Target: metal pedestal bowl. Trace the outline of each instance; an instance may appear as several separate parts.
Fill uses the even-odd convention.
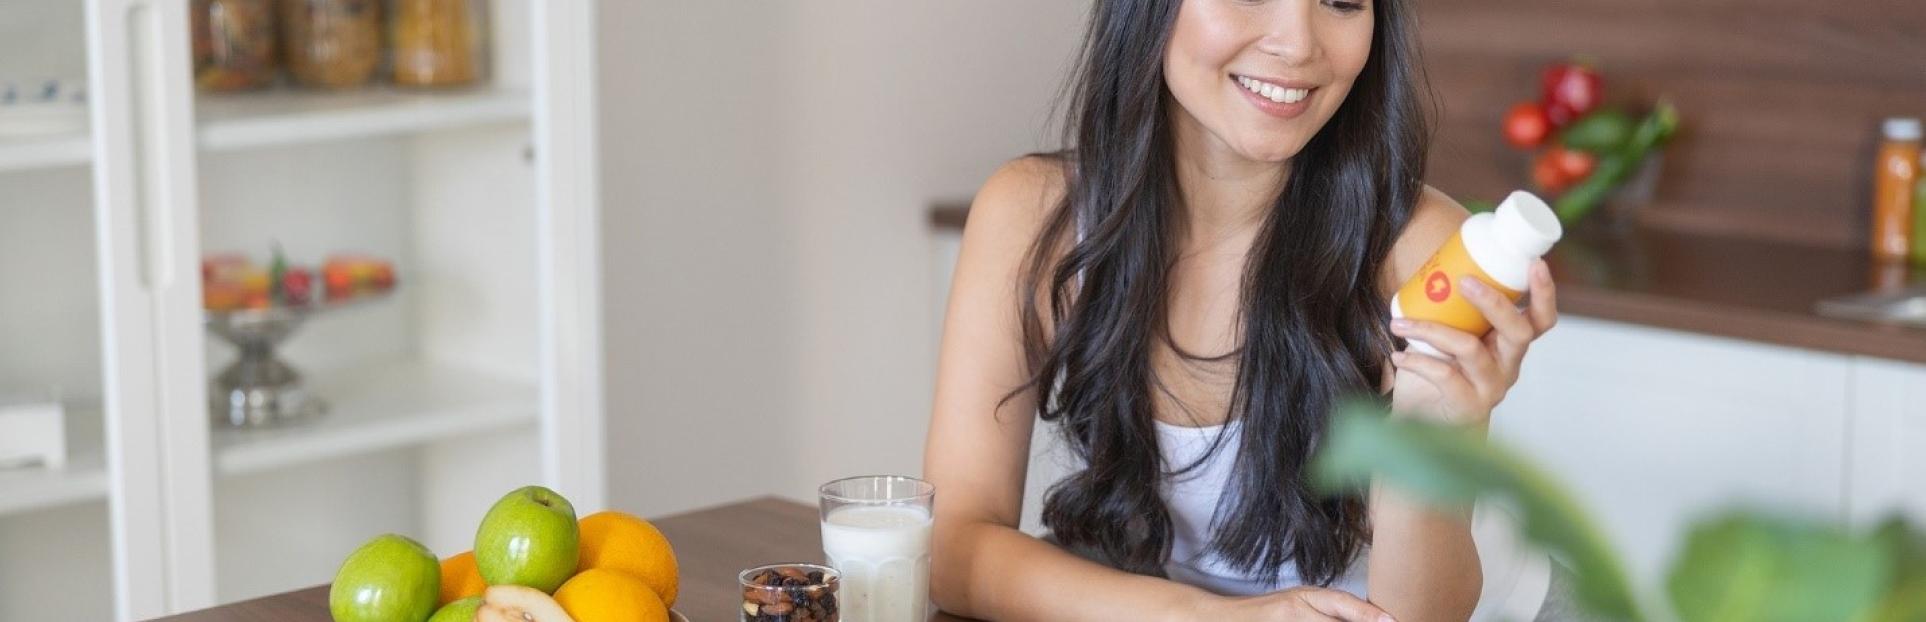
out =
[[[239,351],[239,358],[224,369],[213,379],[209,397],[211,416],[217,424],[233,427],[258,427],[314,417],[326,413],[327,403],[305,390],[300,373],[276,356],[275,348],[293,334],[312,315],[330,312],[388,296],[386,291],[360,295],[344,300],[302,305],[227,311],[206,311],[206,324],[209,331],[234,345]]]

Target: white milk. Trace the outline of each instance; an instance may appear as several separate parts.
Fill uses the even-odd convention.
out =
[[[838,596],[841,622],[924,622],[927,618],[931,515],[919,507],[847,506],[832,511],[822,526],[823,547],[830,564],[842,574]]]

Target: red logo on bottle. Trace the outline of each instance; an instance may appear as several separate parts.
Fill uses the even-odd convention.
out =
[[[1442,271],[1435,271],[1426,279],[1426,297],[1433,302],[1444,302],[1451,295],[1451,285],[1449,277]]]

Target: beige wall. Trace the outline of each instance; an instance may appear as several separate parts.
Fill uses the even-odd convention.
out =
[[[945,285],[930,275],[935,248],[924,215],[933,201],[968,197],[1000,161],[1055,144],[1047,116],[1081,29],[1087,2],[1017,0],[953,2],[847,1],[603,3],[601,55],[610,480],[613,505],[653,515],[767,492],[809,500],[817,483],[843,475],[878,472],[918,473],[935,358],[933,301]]]

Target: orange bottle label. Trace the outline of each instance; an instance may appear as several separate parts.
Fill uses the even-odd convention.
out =
[[[1883,145],[1878,156],[1879,169],[1874,188],[1874,207],[1871,221],[1872,235],[1872,251],[1878,258],[1903,259],[1910,253],[1912,236],[1926,234],[1912,230],[1912,210],[1919,209],[1912,205],[1915,181],[1919,175],[1920,147],[1917,142],[1897,142]]]
[[[1498,283],[1481,269],[1470,256],[1460,235],[1454,234],[1400,289],[1397,295],[1400,312],[1404,318],[1437,322],[1480,336],[1490,330],[1490,324],[1481,312],[1459,292],[1458,283],[1463,276],[1471,276],[1516,302],[1523,292],[1512,290]]]

